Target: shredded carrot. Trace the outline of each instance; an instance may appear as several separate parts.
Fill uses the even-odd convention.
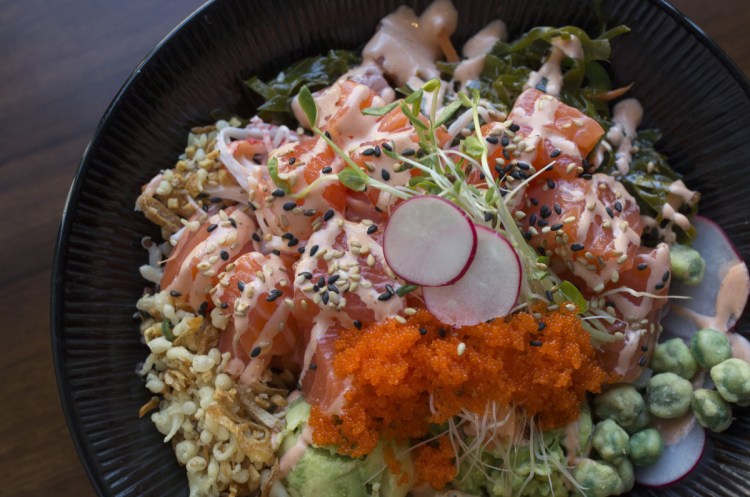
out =
[[[368,326],[362,330],[345,330],[337,342],[333,365],[337,375],[351,378],[351,387],[345,395],[341,415],[327,415],[314,405],[309,422],[313,430],[313,442],[319,445],[335,445],[341,453],[356,457],[370,453],[380,438],[403,440],[422,438],[429,433],[431,425],[441,425],[464,409],[481,414],[490,401],[523,409],[529,417],[534,415],[544,429],[559,427],[577,418],[580,406],[587,392],[599,392],[609,376],[600,365],[588,335],[575,313],[549,312],[538,322],[531,314],[519,313],[507,319],[456,329],[446,327],[423,309],[402,324],[394,319]]]
[[[417,483],[427,483],[437,490],[444,488],[446,484],[456,477],[457,471],[454,458],[455,454],[450,441],[447,436],[443,435],[437,441],[437,447],[427,444],[417,447],[414,452],[414,457],[417,479]]]

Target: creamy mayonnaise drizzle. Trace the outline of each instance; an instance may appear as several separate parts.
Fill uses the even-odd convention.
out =
[[[525,88],[535,88],[546,79],[545,92],[554,96],[559,96],[563,85],[563,76],[561,66],[562,61],[567,57],[580,60],[583,60],[583,50],[579,39],[572,35],[568,38],[556,37],[551,40],[552,47],[548,56],[538,71],[531,71],[528,79]]]
[[[373,62],[379,65],[388,76],[394,79],[399,86],[408,84],[414,88],[420,86],[422,82],[440,76],[435,63],[441,55],[439,36],[451,36],[457,27],[457,11],[449,0],[436,0],[418,18],[411,8],[404,6],[382,19],[378,30],[362,51],[365,62]]]
[[[616,147],[615,156],[615,163],[621,175],[626,175],[629,171],[633,150],[633,141],[637,135],[637,129],[640,124],[643,117],[643,110],[639,100],[632,98],[628,98],[616,104],[613,109],[613,124],[606,136],[609,141]]]
[[[678,212],[683,205],[687,205],[696,202],[699,194],[687,188],[682,180],[677,180],[670,184],[666,201],[660,212],[663,219],[671,220],[678,226],[686,231],[691,227],[690,219],[685,215]]]
[[[462,55],[467,58],[460,62],[454,71],[453,80],[460,82],[461,88],[465,88],[468,81],[478,80],[483,68],[486,55],[498,41],[507,39],[507,28],[504,22],[500,20],[495,20],[486,26],[466,42],[462,49]]]

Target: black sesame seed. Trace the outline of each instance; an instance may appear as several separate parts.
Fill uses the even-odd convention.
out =
[[[542,346],[542,342],[540,341],[530,341],[529,344],[530,346],[537,347]]]
[[[533,235],[532,235],[531,231],[529,231],[527,230],[524,234],[524,238],[528,241],[530,241],[531,240]]]
[[[610,218],[612,218],[614,217],[614,213],[612,209],[610,207],[606,207],[606,211]]]
[[[529,224],[530,226],[534,226],[536,224],[538,217],[536,213],[534,213],[530,216],[529,220]]]
[[[361,330],[362,328],[362,324],[359,320],[355,320],[353,321],[353,325],[357,330]]]
[[[296,202],[292,201],[290,201],[283,204],[283,209],[286,211],[290,211],[296,207],[298,207],[297,206]]]
[[[326,174],[330,173],[332,172],[332,168],[331,166],[327,166],[321,169],[321,173]]]
[[[487,212],[484,214],[484,218],[485,222],[489,222],[493,220],[493,215],[491,212]]]
[[[503,173],[506,174],[510,172],[513,169],[514,165],[513,163],[508,163],[510,164],[505,165],[503,169]]]
[[[520,130],[520,126],[514,123],[512,123],[509,127],[508,129],[513,132],[516,132]]]
[[[662,282],[666,282],[669,280],[670,276],[670,271],[666,271],[662,276]]]
[[[558,157],[561,153],[562,152],[558,149],[554,149],[549,153],[550,158],[554,158]]]
[[[324,276],[320,276],[320,277],[318,280],[317,285],[321,288],[325,286],[326,286],[326,280]]]
[[[443,338],[447,335],[447,330],[443,328],[440,328],[438,331],[440,337]]]
[[[616,201],[614,204],[614,208],[619,212],[622,212],[623,208],[621,203],[620,201]]]
[[[295,163],[296,159],[295,157],[290,157],[292,158],[289,158],[288,162],[291,166],[292,165]]]
[[[230,257],[228,252],[224,250],[221,250],[220,252],[220,256],[222,260],[227,261],[229,258]]]
[[[385,169],[382,169],[381,172],[381,176],[384,181],[389,181],[391,176],[389,172]]]
[[[575,244],[571,244],[570,249],[575,252],[583,250],[585,248],[583,244],[577,243],[573,243]]]
[[[374,148],[370,148],[372,147],[365,149],[362,153],[362,155],[367,156],[371,156],[375,154],[375,152]]]
[[[647,352],[649,349],[648,345],[642,345],[641,347],[641,351],[643,352]]]
[[[644,270],[648,268],[648,265],[645,263],[641,263],[636,266],[636,269],[640,271]]]
[[[297,248],[298,253],[303,254],[305,253],[306,249],[306,247],[304,246]]]
[[[282,290],[274,289],[269,292],[269,294],[266,299],[267,302],[273,302],[283,294]]]
[[[544,322],[539,322],[538,325],[538,331],[543,331],[546,327],[546,323]]]
[[[250,356],[252,358],[254,358],[260,355],[261,351],[261,347],[257,346],[251,351]]]
[[[529,171],[531,167],[529,164],[522,162],[517,162],[517,164],[516,164],[519,169],[527,171],[528,169]]]
[[[537,224],[540,227],[545,227],[549,225],[549,223],[548,221],[544,219],[540,219]]]
[[[286,232],[281,235],[282,240],[283,239],[288,240],[294,238],[294,235],[290,232]]]
[[[590,165],[589,161],[588,160],[584,158],[583,160],[582,158],[582,167],[585,169],[589,169]]]
[[[272,192],[272,196],[280,198],[281,197],[285,196],[285,191],[282,189],[277,189]]]
[[[393,149],[392,149],[391,145],[387,143],[383,143],[382,145],[383,149],[384,149],[389,152],[392,152]]]
[[[386,291],[386,292],[381,293],[378,297],[378,300],[381,301],[385,301],[389,300],[392,296],[392,294],[391,293]]]
[[[242,281],[238,281],[237,285],[239,290],[244,292],[246,284]]]
[[[200,305],[198,310],[198,314],[202,315],[200,316],[205,316],[208,308],[208,303],[207,301],[203,301]]]
[[[559,215],[563,214],[562,213],[562,209],[560,205],[558,204],[554,204],[554,211]]]
[[[370,225],[367,229],[367,234],[371,234],[375,233],[378,229],[378,226],[374,224],[372,225]]]
[[[380,158],[382,153],[380,147],[376,145],[374,148],[374,154],[376,158]]]
[[[388,284],[386,286],[386,291],[392,295],[393,295],[396,293],[392,285]]]
[[[229,305],[227,302],[222,302],[220,305],[221,308],[223,309],[227,309]]]
[[[423,336],[427,334],[428,330],[426,329],[427,328],[421,327],[419,329],[420,336],[421,335]]]
[[[539,201],[535,198],[531,198],[529,199],[532,205],[537,206],[539,205]]]
[[[499,143],[499,139],[495,136],[488,136],[487,138],[486,136],[486,141],[491,144],[497,144]]]
[[[581,179],[582,178],[586,180],[590,180],[592,179],[592,175],[588,173],[585,173],[581,175]]]
[[[553,296],[551,291],[550,290],[546,290],[545,293],[545,297],[546,297],[548,301],[552,302],[553,300]]]
[[[509,145],[510,141],[509,137],[507,135],[503,134],[501,140],[501,145],[504,147]]]
[[[401,154],[402,155],[406,157],[412,156],[415,155],[416,151],[414,149],[408,148],[404,150],[403,150]]]
[[[289,247],[293,247],[299,244],[299,239],[295,237],[291,239],[290,239],[287,245]]]
[[[328,290],[333,292],[337,294],[339,294],[339,290],[337,286],[332,284],[329,284],[327,287]]]
[[[273,249],[272,252],[274,255],[279,256],[281,255],[281,252],[277,249]]]
[[[304,278],[309,280],[310,279],[313,277],[312,273],[307,271],[303,271],[305,272],[301,272],[300,275],[304,277]]]
[[[505,160],[510,160],[510,153],[505,149],[504,148],[502,153]]]
[[[655,288],[656,290],[660,290],[664,288],[665,287],[665,283],[661,282],[655,285]]]
[[[644,367],[647,361],[647,360],[646,356],[642,356],[639,360],[638,364],[640,365],[638,366]]]
[[[261,238],[259,234],[256,232],[252,234],[252,239],[257,242],[261,242]]]
[[[309,367],[309,368],[311,371],[315,371],[317,369],[317,365],[315,363],[311,363]]]
[[[324,291],[321,295],[321,300],[325,306],[326,305],[329,303],[330,296],[329,298],[329,293],[326,291]]]
[[[557,231],[563,228],[563,224],[561,223],[556,223],[550,227],[551,231]]]
[[[326,137],[327,138],[330,140],[332,139],[332,136],[329,131],[327,131],[324,133]]]
[[[219,203],[223,200],[219,197],[213,197],[209,199],[210,204],[211,203]]]
[[[323,216],[323,220],[325,221],[329,221],[334,215],[335,213],[333,209],[328,209]]]
[[[547,179],[547,182],[546,182],[549,189],[554,189],[556,185],[553,179]]]
[[[219,226],[216,224],[210,224],[207,228],[207,230],[209,233],[214,231]]]
[[[484,173],[482,172],[480,172],[479,176],[480,180],[485,180],[486,177]]]
[[[317,245],[315,245],[311,247],[310,252],[310,256],[314,256],[317,252],[319,248],[319,246]]]
[[[551,215],[551,211],[548,205],[544,204],[540,209],[540,214],[543,219],[547,218]]]
[[[236,229],[237,228],[237,224],[235,219],[230,217],[228,220],[232,227]]]
[[[180,297],[182,295],[181,292],[175,291],[177,290],[173,290],[169,292],[172,297]]]

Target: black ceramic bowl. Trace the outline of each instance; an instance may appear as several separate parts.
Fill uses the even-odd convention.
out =
[[[52,338],[59,390],[73,440],[97,494],[104,496],[187,496],[187,478],[149,419],[136,417],[140,406],[150,398],[135,370],[148,351],[141,343],[133,310],[144,284],[137,273],[147,256],[138,243],[143,234],[156,235],[154,227],[132,210],[141,185],[162,168],[171,167],[184,145],[189,128],[210,121],[210,111],[223,107],[249,116],[259,102],[243,87],[242,80],[253,74],[269,77],[297,59],[337,47],[358,48],[372,35],[378,20],[402,3],[396,0],[220,0],[210,2],[190,17],[138,67],[106,112],[84,156],[74,180],[59,233],[52,285]],[[612,56],[612,73],[617,84],[635,83],[632,93],[644,103],[647,124],[660,127],[665,132],[661,147],[690,187],[703,193],[702,212],[724,226],[746,260],[750,254],[750,195],[745,185],[750,171],[750,85],[723,52],[684,16],[660,0],[604,0],[604,11],[611,24],[625,23],[633,32],[616,39]],[[710,496],[738,496],[750,494],[750,416],[742,412],[728,433],[710,436],[712,452],[706,462],[686,482],[661,490],[636,489],[632,495]],[[594,18],[590,0],[478,0],[457,2],[460,20],[456,41],[462,41],[493,18],[505,19],[513,36],[534,26],[574,24],[593,28]],[[409,1],[421,12],[429,0]],[[748,333],[747,319],[738,330]]]

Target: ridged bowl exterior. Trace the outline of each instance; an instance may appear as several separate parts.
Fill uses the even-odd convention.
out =
[[[187,496],[188,490],[184,469],[177,465],[171,450],[148,418],[138,419],[138,408],[150,398],[135,370],[148,352],[140,340],[133,307],[144,286],[137,269],[148,257],[139,244],[140,237],[158,232],[132,208],[142,185],[161,169],[172,167],[191,127],[209,122],[209,112],[218,108],[250,115],[259,101],[244,88],[242,80],[256,73],[267,78],[297,59],[333,48],[360,48],[374,31],[378,20],[402,3],[394,0],[217,0],[202,7],[159,45],[135,71],[106,112],[84,156],[72,186],[59,234],[52,284],[52,340],[60,394],[75,445],[99,496]],[[675,10],[660,0],[604,0],[604,11],[610,25],[622,23],[632,27],[632,33],[615,40],[611,70],[618,84],[635,83],[632,93],[644,103],[647,124],[660,127],[665,134],[661,146],[689,186],[702,192],[701,212],[722,224],[747,262],[750,255],[750,192],[745,174],[750,171],[750,85],[714,43]],[[728,432],[710,436],[709,455],[686,481],[660,490],[637,488],[631,495],[708,496],[750,496],[750,418],[744,410]],[[460,20],[456,41],[462,41],[492,19],[504,19],[515,36],[534,26],[574,24],[592,28],[595,21],[591,2],[583,0],[457,1]],[[410,3],[419,11],[429,3],[423,0]],[[742,320],[738,329],[747,335],[748,320]]]

